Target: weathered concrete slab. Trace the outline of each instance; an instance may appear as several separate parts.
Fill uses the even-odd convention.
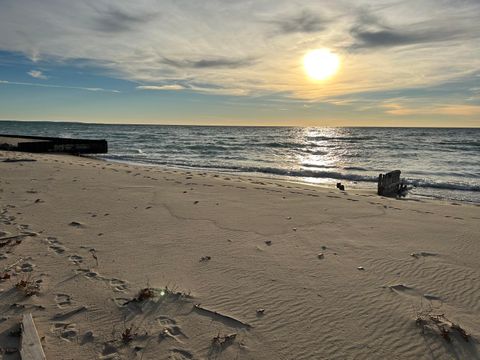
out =
[[[103,153],[108,153],[108,144],[106,140],[75,139],[71,138],[40,137],[34,136],[12,135],[0,134],[0,150],[22,151],[24,152],[45,153],[54,152],[76,154]]]

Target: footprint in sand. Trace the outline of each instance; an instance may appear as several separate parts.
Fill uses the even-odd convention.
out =
[[[163,327],[163,329],[160,335],[160,339],[172,338],[176,340],[182,342],[176,338],[178,337],[188,338],[184,333],[181,328],[181,327],[177,325],[175,320],[169,317],[165,316],[159,316],[157,319],[158,323]]]
[[[86,271],[88,272],[84,272],[84,276],[86,276],[88,278],[98,278],[99,276],[99,274],[97,272],[93,271]]]
[[[70,256],[69,255],[69,260],[73,262],[75,264],[79,264],[83,262],[83,257],[79,255],[75,254]]]
[[[27,262],[23,263],[20,267],[21,271],[24,272],[32,272],[35,265],[34,265],[30,263]]]
[[[65,247],[64,247],[60,245],[57,245],[53,244],[49,247],[58,254],[63,254],[65,251]]]
[[[109,280],[110,287],[111,285],[114,289],[114,290],[122,292],[126,290],[127,290],[128,287],[127,282],[120,279],[113,278]]]
[[[69,341],[72,341],[77,338],[78,334],[78,331],[73,323],[55,323],[54,322],[52,330],[51,328],[52,333],[59,335],[62,339]]]
[[[83,345],[90,342],[93,342],[95,337],[93,331],[89,330],[83,334],[80,344],[81,345]]]
[[[60,293],[55,295],[55,302],[56,302],[59,308],[63,308],[67,307],[71,305],[71,297],[67,294]]]
[[[167,316],[161,315],[162,316],[158,316],[157,319],[160,325],[164,326],[169,325],[175,325],[176,323],[177,322],[173,319]]]
[[[116,359],[116,357],[115,357],[118,353],[118,349],[114,346],[112,344],[106,343],[105,342],[104,346],[103,350],[102,350],[100,359]]]
[[[66,248],[62,245],[63,244],[54,237],[47,237],[46,240],[47,244],[48,244],[50,249],[51,249],[58,254],[63,254],[66,250]]]
[[[91,279],[100,278],[98,273],[89,269],[76,269],[75,272],[84,276],[87,278]]]
[[[131,298],[126,298],[121,297],[117,298],[114,298],[112,299],[115,304],[119,307],[122,308],[130,301],[131,301]]]
[[[174,360],[181,360],[192,359],[194,358],[193,354],[189,351],[181,349],[177,349],[175,348],[170,350],[170,358]]]

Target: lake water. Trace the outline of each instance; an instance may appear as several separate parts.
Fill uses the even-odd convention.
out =
[[[480,129],[380,128],[308,128],[286,127],[220,127],[198,126],[128,125],[112,125],[54,122],[32,122],[0,121],[0,133],[31,135],[106,139],[109,144],[109,154],[98,156],[104,159],[131,163],[211,170],[265,176],[306,183],[333,186],[339,181],[345,184],[347,189],[352,187],[376,189],[378,173],[400,169],[407,183],[413,186],[409,196],[441,198],[456,201],[468,201],[480,203]]]

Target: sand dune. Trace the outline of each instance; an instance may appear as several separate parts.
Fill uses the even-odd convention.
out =
[[[0,159],[16,158],[37,160],[0,162],[0,345],[6,359],[18,359],[19,338],[14,336],[23,313],[32,312],[48,359],[480,359],[480,207],[474,205],[388,199],[367,191],[327,189],[260,178],[109,163],[85,158],[0,152]],[[468,343],[457,328],[457,324],[468,333]],[[442,327],[449,335],[441,336]],[[141,289],[152,291],[139,295]]]

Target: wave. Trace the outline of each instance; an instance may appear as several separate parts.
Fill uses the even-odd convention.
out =
[[[428,188],[448,190],[468,191],[475,192],[480,192],[480,185],[468,184],[463,183],[445,182],[436,182],[423,179],[406,179],[405,182],[410,185],[421,188]]]
[[[344,170],[349,170],[364,171],[370,171],[367,169],[362,167],[358,167],[352,166],[350,167],[343,167]]]
[[[300,164],[304,167],[309,168],[313,168],[320,169],[318,168],[329,169],[337,169],[338,167],[334,165],[322,165],[307,163],[304,163]]]
[[[229,164],[213,164],[194,162],[187,160],[182,160],[178,159],[169,161],[165,160],[142,158],[134,155],[118,154],[111,154],[104,156],[102,158],[113,160],[141,163],[145,163],[153,165],[174,166],[202,169],[208,169],[220,171],[264,174],[285,177],[304,178],[327,179],[357,182],[376,183],[379,176],[375,175],[348,173],[337,171],[306,169],[289,169],[270,167],[244,166]],[[416,188],[426,188],[476,192],[480,192],[480,185],[455,182],[439,182],[426,179],[404,178],[405,183]],[[361,167],[345,167],[343,170],[369,171]],[[324,169],[335,168],[330,166],[325,166]],[[305,167],[314,166],[309,164],[304,164]]]
[[[460,141],[451,140],[447,141],[439,141],[434,144],[441,145],[456,145],[467,146],[480,147],[480,141],[472,140],[474,141]]]
[[[302,144],[295,142],[259,142],[255,143],[249,144],[249,146],[257,147],[276,148],[301,148]]]
[[[354,142],[368,140],[375,140],[379,138],[376,136],[322,136],[318,135],[320,136],[308,136],[304,138],[307,140],[311,140],[316,141],[320,140],[333,141],[339,141]]]
[[[313,150],[306,148],[302,148],[301,150],[306,153],[314,155],[328,155],[328,153],[327,151],[317,150]]]

